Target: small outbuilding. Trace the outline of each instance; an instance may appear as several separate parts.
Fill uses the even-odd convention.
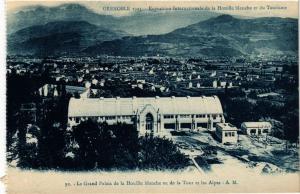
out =
[[[244,134],[251,135],[253,136],[254,135],[258,136],[265,135],[269,134],[271,132],[272,126],[270,122],[243,122],[241,125],[241,129]]]
[[[221,142],[222,143],[237,143],[238,138],[237,133],[237,128],[233,125],[229,123],[217,123],[216,126],[216,135]]]

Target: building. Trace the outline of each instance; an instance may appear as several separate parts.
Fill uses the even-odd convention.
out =
[[[139,98],[135,97],[129,98],[122,98],[118,97],[114,98],[99,98],[95,99],[89,98],[81,98],[79,99],[71,98],[69,103],[68,118],[68,123],[70,127],[77,125],[82,121],[89,119],[99,122],[106,122],[110,125],[120,123],[125,123],[135,125],[140,134],[144,134],[148,132],[157,133],[163,133],[167,130],[196,130],[200,128],[205,128],[212,131],[215,127],[216,123],[224,122],[223,110],[219,99],[217,96],[209,97],[173,97],[159,97]]]
[[[271,123],[267,122],[244,122],[241,124],[241,128],[242,132],[248,135],[255,135],[259,136],[262,135],[266,135],[270,133],[271,131],[272,126]]]
[[[47,97],[54,97],[61,96],[64,91],[66,94],[70,94],[73,96],[78,96],[81,98],[89,98],[91,94],[91,92],[96,93],[99,91],[96,89],[90,89],[91,84],[89,83],[91,82],[86,82],[85,85],[85,87],[78,86],[64,85],[66,86],[61,85],[49,84],[45,84],[44,86],[40,87],[38,91],[40,95],[40,96]]]
[[[216,131],[215,133],[218,138],[221,142],[222,143],[237,143],[238,137],[237,132],[237,128],[231,124],[229,123],[217,123],[216,126]]]

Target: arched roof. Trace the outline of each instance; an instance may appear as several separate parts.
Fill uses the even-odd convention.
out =
[[[130,98],[84,98],[77,99],[73,98],[70,99],[69,104],[68,117],[78,117],[101,116],[128,115],[136,115],[138,110],[140,113],[146,105],[150,105],[157,111],[161,114],[222,114],[223,112],[221,104],[219,98],[215,96],[210,97],[203,96],[199,97],[146,97],[140,98],[136,97]]]

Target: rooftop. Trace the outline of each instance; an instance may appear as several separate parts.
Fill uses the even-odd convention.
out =
[[[122,98],[118,97],[114,98],[83,98],[79,99],[71,98],[69,104],[69,110],[68,115],[69,117],[92,116],[96,116],[123,115],[136,115],[140,111],[146,106],[151,106],[158,112],[162,114],[222,114],[223,112],[221,104],[219,98],[216,96],[208,97],[204,96],[198,97],[173,97],[142,97]]]
[[[237,128],[233,125],[229,123],[217,123],[216,125],[222,128],[223,131],[237,131]]]
[[[266,127],[271,128],[272,126],[270,122],[260,121],[262,122],[244,122],[241,124],[248,128],[262,128]]]

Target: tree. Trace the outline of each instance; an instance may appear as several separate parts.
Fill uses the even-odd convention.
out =
[[[299,138],[299,118],[297,112],[288,112],[286,116],[283,121],[284,125],[284,135],[286,140],[291,142],[292,143],[297,143],[297,142]]]
[[[95,167],[96,166],[96,162],[99,154],[98,151],[98,144],[102,144],[105,143],[101,141],[101,134],[102,132],[100,128],[97,124],[90,120],[81,123],[77,126],[73,128],[73,135],[76,142],[78,143],[79,147],[78,156],[76,156],[76,157],[81,168],[87,169],[91,169]]]
[[[226,106],[226,111],[228,119],[231,122],[235,125],[239,125],[243,122],[248,121],[253,121],[258,119],[259,118],[257,114],[256,115],[257,110],[255,110],[255,105],[251,104],[251,103],[244,99],[231,99],[233,100],[228,100]]]
[[[255,91],[251,91],[248,95],[248,97],[253,99],[257,99],[257,95]]]
[[[38,127],[37,127],[30,124],[23,129],[19,131],[18,136],[18,145],[19,161],[18,166],[26,168],[39,168],[39,164],[38,149],[38,143],[37,139],[39,139],[40,135]]]
[[[150,134],[140,138],[139,140],[140,148],[141,146],[139,153],[139,168],[144,169],[178,169],[187,166],[188,162],[189,159],[182,154],[178,149],[176,145],[170,140],[164,138],[154,137],[154,136]]]
[[[44,124],[41,128],[41,136],[39,139],[39,151],[38,158],[39,156],[40,167],[48,169],[51,168],[59,168],[62,166],[64,155],[64,149],[66,144],[65,141],[65,131],[62,127],[60,123],[54,121],[48,116]]]

